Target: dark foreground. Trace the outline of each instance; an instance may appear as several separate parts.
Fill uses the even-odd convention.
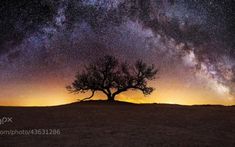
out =
[[[0,119],[4,117],[12,117],[13,121],[0,125],[0,147],[10,146],[25,147],[62,147],[93,146],[102,147],[107,146],[111,147],[128,146],[133,147],[137,146],[141,147],[150,146],[201,146],[235,146],[235,107],[211,106],[195,106],[159,105],[155,104],[149,105],[138,105],[123,103],[109,104],[105,102],[92,102],[88,103],[73,104],[54,107],[34,107],[29,108],[11,107],[0,107]],[[29,135],[10,135],[3,134],[3,130],[27,130],[25,131],[35,130]],[[49,129],[55,129],[54,136],[52,131],[54,131]],[[59,130],[61,132],[55,132]]]

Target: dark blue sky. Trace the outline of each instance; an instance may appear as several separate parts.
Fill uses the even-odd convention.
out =
[[[6,85],[9,90],[13,84],[16,89],[12,97],[18,97],[18,92],[23,85],[40,83],[42,77],[45,81],[53,79],[51,85],[55,84],[56,79],[62,80],[61,87],[65,87],[66,82],[70,81],[78,67],[106,54],[112,54],[123,60],[143,59],[147,62],[156,64],[160,69],[160,76],[162,81],[172,79],[176,83],[180,83],[190,89],[205,89],[211,91],[212,95],[211,98],[224,97],[234,97],[235,51],[235,17],[234,1],[208,0],[138,0],[57,0],[23,0],[19,1],[11,0],[0,2],[0,85]],[[5,90],[4,94],[0,95],[0,99],[13,91]]]

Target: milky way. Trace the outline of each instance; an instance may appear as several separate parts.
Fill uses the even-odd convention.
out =
[[[1,29],[0,42],[0,84],[1,92],[0,97],[2,104],[9,97],[13,100],[31,96],[44,93],[46,89],[36,90],[39,87],[46,87],[51,84],[50,88],[56,85],[63,88],[70,82],[77,70],[81,68],[83,64],[87,63],[107,54],[111,54],[116,56],[122,60],[128,60],[131,62],[137,59],[142,59],[149,63],[153,63],[159,68],[160,72],[157,79],[153,84],[157,89],[166,86],[160,83],[172,82],[172,84],[179,83],[187,90],[194,90],[194,93],[206,92],[211,93],[199,96],[210,97],[206,103],[213,103],[219,99],[218,103],[227,104],[234,104],[235,80],[235,55],[234,50],[235,46],[233,25],[232,23],[234,19],[232,7],[233,1],[221,2],[213,0],[208,1],[196,0],[190,0],[186,1],[180,0],[143,0],[87,0],[33,1],[24,0],[19,2],[11,1],[1,2],[1,20],[0,25]],[[158,103],[157,96],[153,96],[157,99],[153,101]],[[29,88],[34,87],[34,90]]]

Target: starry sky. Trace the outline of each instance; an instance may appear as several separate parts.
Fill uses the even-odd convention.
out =
[[[159,71],[156,80],[149,83],[156,89],[150,96],[145,97],[140,93],[132,91],[119,95],[118,99],[138,103],[173,103],[190,105],[197,104],[212,104],[235,105],[235,0],[229,0],[107,0],[22,0],[18,1],[12,0],[1,0],[0,5],[0,105],[18,105],[22,106],[43,105],[55,105],[73,102],[78,98],[83,98],[87,95],[71,95],[64,88],[72,82],[77,71],[82,69],[83,65],[93,61],[105,55],[114,55],[122,61],[126,60],[130,62],[141,59],[148,63],[155,64]],[[95,99],[106,98],[101,94],[96,94]]]

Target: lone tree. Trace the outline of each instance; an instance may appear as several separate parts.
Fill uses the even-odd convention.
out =
[[[154,79],[158,69],[155,69],[154,65],[148,65],[140,60],[137,60],[135,64],[131,65],[126,62],[119,62],[115,57],[111,56],[105,56],[95,62],[88,65],[83,71],[79,71],[74,82],[69,86],[67,86],[67,90],[75,94],[80,93],[84,93],[88,91],[92,92],[91,96],[80,101],[88,100],[92,98],[96,92],[100,91],[104,93],[107,97],[109,101],[115,101],[115,96],[130,89],[134,90],[138,90],[142,91],[145,96],[151,94],[154,89],[151,87],[147,86],[147,81]]]

